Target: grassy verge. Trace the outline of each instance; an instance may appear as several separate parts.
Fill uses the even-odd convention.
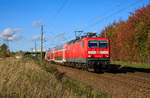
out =
[[[145,64],[135,63],[131,63],[120,61],[112,61],[112,64],[117,64],[122,66],[120,67],[126,67],[124,66],[136,68],[141,68],[150,69],[150,64]]]
[[[64,73],[60,73],[55,67],[47,66],[46,69],[46,71],[52,73],[53,75],[54,73],[56,77],[60,82],[61,80],[62,85],[64,86],[67,91],[70,91],[70,94],[77,97],[78,98],[110,98],[110,96],[104,93],[100,92],[98,92],[92,88],[92,87],[79,82],[75,80],[73,80],[66,76],[65,75]]]
[[[47,66],[46,65],[48,64],[44,63],[42,64],[39,62],[40,61],[35,59],[35,60],[29,58],[21,60],[11,59],[4,59],[0,61],[0,98],[106,98],[110,97],[106,94],[95,91],[94,89],[89,86],[87,86],[78,82],[74,80],[72,80],[68,77],[66,77],[64,73],[60,73],[55,67]]]
[[[95,90],[90,86],[84,84],[70,78],[65,75],[65,73],[60,73],[57,69],[56,67],[52,66],[50,66],[49,62],[44,62],[42,65],[43,68],[48,72],[55,75],[57,79],[57,80],[61,82],[65,90],[67,90],[71,95],[72,96],[79,98],[111,98],[111,96],[102,92],[99,92]],[[39,64],[38,60],[35,59],[35,62]]]

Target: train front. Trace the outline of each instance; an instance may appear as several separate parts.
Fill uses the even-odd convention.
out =
[[[107,38],[88,38],[87,41],[88,45],[87,52],[88,64],[90,65],[94,65],[94,67],[102,67],[102,65],[106,65],[110,63],[110,52],[109,39]]]

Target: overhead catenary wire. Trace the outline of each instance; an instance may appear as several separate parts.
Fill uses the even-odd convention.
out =
[[[66,5],[68,1],[69,0],[63,0],[63,2],[61,6],[60,6],[56,12],[57,13],[53,16],[52,17],[51,22],[49,23],[53,24],[51,23],[55,21],[57,16],[59,15]],[[47,40],[45,41],[46,43],[48,39],[49,40],[51,40],[51,38],[48,38],[44,40]],[[55,34],[52,32],[51,32],[51,33]]]
[[[61,12],[65,6],[67,4],[68,0],[64,0],[62,4],[58,10],[57,10],[55,15],[52,17],[52,21],[54,21],[56,18]]]
[[[60,6],[56,12],[57,13],[53,16],[52,17],[51,22],[50,23],[54,22],[56,19],[56,18],[61,12],[65,6],[67,4],[68,0],[63,0],[63,2],[61,6]]]
[[[125,7],[120,9],[121,10],[114,11],[116,12],[109,14],[111,15],[106,15],[108,16],[104,17],[100,20],[94,23],[89,25],[82,29],[88,29],[96,25],[101,23],[101,21],[103,21],[109,18],[118,14],[123,11],[132,6],[134,6],[140,2],[142,1],[137,1]]]
[[[58,10],[54,16],[53,16],[52,20],[55,20],[58,15],[65,6],[68,0],[64,0],[63,4],[62,5]],[[110,9],[115,9],[117,5],[118,8],[119,4],[116,5]],[[96,19],[94,18],[92,19],[90,20],[92,20]]]
[[[122,3],[118,3],[118,4],[113,6],[110,8],[108,8],[110,9],[104,12],[108,12],[106,13],[105,14],[106,17],[107,13],[112,12],[112,10],[114,10],[120,7]],[[96,19],[97,21],[101,19],[97,19],[99,16],[97,16],[93,18],[88,21],[89,22],[95,21],[96,23]],[[126,0],[127,3],[129,0]],[[86,28],[88,26],[83,27]],[[79,34],[79,35],[80,36],[82,33]],[[77,31],[79,30],[74,30]],[[109,10],[111,9],[111,11]],[[82,28],[81,30],[83,30]]]
[[[106,13],[103,13],[106,15],[108,13],[111,12],[116,9],[120,7],[122,3],[117,3],[119,4],[112,6],[114,7],[108,8],[110,9],[105,11]],[[88,22],[94,21],[95,19],[95,21],[100,19],[96,19],[100,16],[97,16],[95,17],[89,20],[91,21]],[[126,0],[126,2],[130,1],[131,0]],[[111,10],[112,11],[110,11],[110,10]]]
[[[126,9],[131,7],[134,6],[140,2],[143,2],[141,0],[139,1],[137,1],[130,4],[129,5],[118,10],[113,13],[111,13],[108,15],[107,15],[101,19],[94,23],[89,25],[82,29],[80,30],[84,30],[92,27],[96,25],[101,23],[101,21],[103,21],[113,16],[118,14],[123,11],[126,10]],[[64,0],[64,2],[58,11],[55,17],[57,17],[58,13],[59,14],[66,4],[67,0]],[[113,9],[116,7],[111,8]],[[118,7],[120,7],[119,5]],[[94,20],[94,19],[93,18],[93,20]],[[70,38],[70,37],[69,36],[69,38]]]

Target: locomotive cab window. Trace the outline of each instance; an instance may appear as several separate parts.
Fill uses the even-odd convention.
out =
[[[108,41],[106,40],[103,40],[99,41],[99,47],[102,48],[107,48],[108,46]]]
[[[108,48],[108,41],[106,40],[89,40],[88,42],[88,46],[91,48]]]
[[[92,48],[97,47],[98,47],[98,41],[93,40],[89,40],[91,41],[88,41],[88,46]]]

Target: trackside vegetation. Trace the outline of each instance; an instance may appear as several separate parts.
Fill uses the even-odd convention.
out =
[[[108,95],[107,94],[95,91],[92,87],[86,85],[78,82],[69,78],[70,77],[65,76],[65,73],[60,73],[56,68],[51,66],[47,63],[45,62],[41,64],[38,59],[31,59],[31,56],[30,58],[20,59],[9,58],[1,59],[0,62],[0,98],[108,98],[112,97]]]
[[[111,52],[111,59],[114,61],[134,62],[143,63],[150,63],[150,4],[146,6],[141,7],[143,8],[138,9],[134,12],[130,13],[130,14],[129,18],[125,21],[120,20],[119,22],[115,22],[103,29],[100,36],[105,38],[105,34],[110,40]]]
[[[143,63],[129,62],[117,61],[113,61],[112,64],[122,65],[120,66],[123,67],[128,67],[139,68],[150,69],[150,64],[146,63],[148,64],[144,63]]]
[[[1,45],[0,48],[0,58],[8,57],[13,54],[9,51],[9,50],[7,45],[5,43]]]

